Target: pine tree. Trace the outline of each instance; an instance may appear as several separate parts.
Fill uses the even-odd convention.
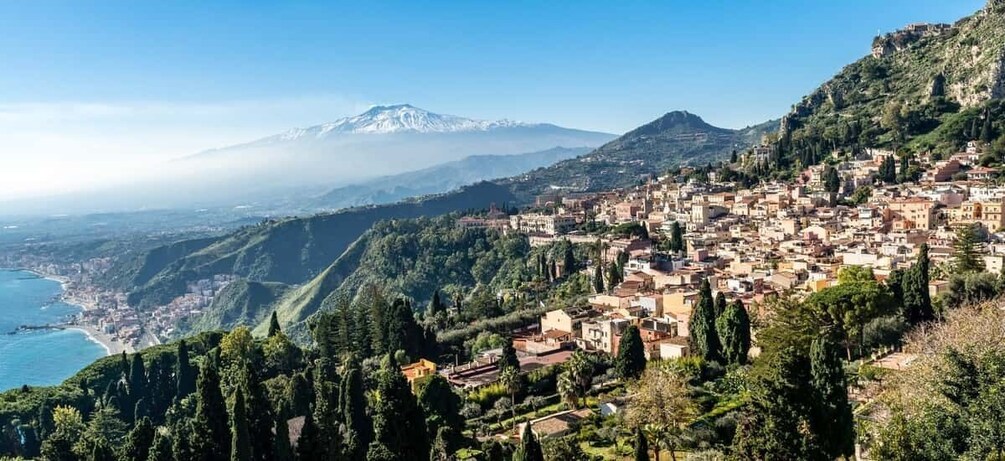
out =
[[[635,431],[634,456],[634,461],[649,461],[650,459],[648,451],[648,442],[645,436],[641,430],[637,428]]]
[[[424,417],[407,381],[396,365],[392,357],[386,357],[378,376],[376,393],[380,396],[372,410],[375,438],[369,449],[368,458],[384,459],[388,453],[394,459],[404,461],[428,461],[429,444]]]
[[[933,320],[935,316],[928,289],[929,279],[929,260],[928,253],[929,249],[927,244],[922,244],[919,250],[919,254],[916,262],[906,273],[903,280],[903,293],[904,315],[910,324],[916,324]]]
[[[717,320],[717,328],[722,345],[724,359],[728,364],[741,365],[746,364],[751,343],[751,336],[749,315],[741,301],[737,300],[729,305],[724,313]]]
[[[604,292],[604,280],[602,267],[599,263],[595,268],[593,279],[593,285],[595,293],[599,294]]]
[[[847,384],[840,351],[830,334],[826,334],[813,341],[810,350],[811,380],[816,393],[811,427],[817,437],[822,451],[831,459],[842,457],[849,458],[854,452],[855,431],[853,418],[848,398]]]
[[[196,386],[196,392],[197,396],[194,439],[192,443],[194,449],[199,453],[201,458],[210,461],[222,461],[230,458],[230,446],[227,442],[230,438],[229,424],[225,401],[220,388],[220,378],[215,365],[209,360],[201,367]]]
[[[727,307],[727,303],[725,295],[722,291],[716,292],[715,299],[714,307],[715,317],[718,319],[725,311]]]
[[[619,376],[623,379],[637,379],[645,369],[646,365],[646,361],[643,343],[637,326],[633,325],[629,325],[623,333],[619,345],[618,354],[615,360],[615,367]]]
[[[526,423],[521,436],[521,446],[514,455],[513,461],[544,461],[543,451],[537,439],[532,430],[530,423]]]
[[[176,394],[178,399],[182,399],[195,391],[196,385],[196,375],[189,358],[188,349],[185,340],[180,340],[178,344],[176,371],[177,386]]]
[[[231,461],[251,461],[252,457],[251,436],[249,431],[247,414],[246,413],[246,404],[242,390],[239,386],[235,391],[233,410],[231,413],[231,422],[230,426],[231,438]]]
[[[702,280],[698,302],[692,313],[689,326],[690,342],[693,355],[703,358],[708,361],[721,362],[721,346],[715,324],[714,303],[709,282],[707,277]]]
[[[271,338],[282,331],[278,318],[276,311],[273,311],[270,318],[270,322],[268,331],[267,336]]]
[[[953,250],[954,268],[957,273],[984,272],[984,262],[977,247],[980,241],[975,226],[969,225],[964,225],[957,229],[953,246]]]

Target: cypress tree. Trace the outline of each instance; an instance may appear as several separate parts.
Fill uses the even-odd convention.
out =
[[[226,443],[230,438],[230,434],[226,404],[220,388],[220,378],[215,366],[208,361],[201,367],[196,386],[196,392],[197,396],[194,439],[192,443],[194,449],[207,461],[222,461],[230,458],[230,446]]]
[[[571,244],[567,244],[563,256],[563,277],[567,278],[568,277],[575,272],[577,268],[575,259]]]
[[[160,432],[155,431],[152,443],[151,444],[146,461],[172,461],[175,459],[170,438]]]
[[[741,301],[737,300],[729,305],[724,313],[717,320],[717,330],[720,336],[725,361],[729,364],[740,365],[746,364],[751,343],[751,336],[749,315]]]
[[[425,417],[428,433],[447,453],[451,453],[457,448],[461,440],[460,432],[466,422],[460,417],[461,399],[453,390],[445,378],[439,374],[435,374],[421,384],[417,392],[417,399]]]
[[[674,221],[671,228],[671,236],[670,247],[671,251],[678,254],[684,251],[685,247],[683,237],[683,230],[678,221]]]
[[[435,315],[445,310],[445,306],[443,304],[441,299],[439,290],[435,290],[431,301],[427,310],[428,314],[426,315]]]
[[[243,386],[245,398],[246,417],[248,422],[248,427],[251,438],[252,451],[257,459],[268,459],[273,450],[274,440],[274,419],[271,406],[265,388],[254,369],[246,368],[244,372],[244,381]]]
[[[393,354],[402,349],[408,357],[413,360],[418,358],[424,353],[424,335],[421,327],[417,324],[409,302],[403,299],[397,299],[392,304],[390,310],[386,316],[385,330],[385,352]]]
[[[231,461],[251,461],[253,454],[245,401],[242,389],[239,386],[235,391],[233,410],[231,414]]]
[[[799,353],[795,347],[789,346],[777,351],[771,351],[760,360],[767,360],[763,373],[758,376],[752,384],[751,401],[742,416],[733,441],[732,451],[735,458],[745,460],[786,459],[826,459],[816,448],[813,433],[801,429],[809,423],[814,393],[810,380],[809,364],[806,356]]]
[[[315,402],[313,410],[313,420],[318,432],[318,446],[322,453],[334,454],[340,452],[341,448],[340,431],[341,421],[338,403],[336,383],[329,380],[325,375],[315,377]]]
[[[501,372],[509,368],[515,369],[518,373],[520,370],[520,364],[515,347],[513,345],[513,337],[506,337],[502,348],[501,355],[498,362],[498,367]]]
[[[155,437],[155,430],[149,418],[142,418],[137,422],[135,426],[129,433],[127,437],[123,448],[121,457],[123,461],[145,461],[149,458],[149,453]]]
[[[300,460],[316,460],[325,459],[325,454],[321,448],[320,435],[311,413],[309,411],[305,417],[303,426],[297,443],[296,452]]]
[[[983,125],[981,131],[981,141],[986,144],[990,144],[994,138],[994,133],[992,123],[992,118],[989,110],[985,109]]]
[[[397,460],[406,461],[427,461],[429,454],[429,444],[424,417],[407,381],[396,365],[392,357],[386,357],[378,378],[376,393],[380,396],[373,409],[373,419],[375,438],[369,449],[368,457],[383,459],[388,455]]]
[[[346,453],[350,459],[364,459],[367,449],[373,437],[373,429],[370,418],[366,415],[366,398],[362,376],[358,363],[352,361],[343,375],[340,387],[341,396],[340,401],[340,411],[346,431],[344,443]]]
[[[811,378],[817,398],[813,399],[814,407],[811,425],[822,451],[831,459],[842,457],[849,458],[854,452],[854,443],[855,437],[854,422],[848,398],[846,378],[839,349],[830,334],[826,334],[812,341],[810,352]]]
[[[639,377],[645,369],[646,365],[646,361],[643,344],[638,327],[634,325],[630,325],[625,330],[620,340],[618,354],[615,360],[615,366],[619,376],[624,379],[635,379]]]
[[[604,292],[604,280],[602,267],[599,263],[595,268],[593,279],[593,283],[594,291],[599,294]]]
[[[275,432],[273,452],[273,459],[276,461],[292,461],[294,456],[293,450],[290,443],[289,436],[289,428],[287,419],[285,415],[280,415],[275,418],[274,427]],[[359,459],[357,458],[349,458],[352,459]]]
[[[130,368],[127,380],[129,384],[129,388],[131,399],[135,402],[146,397],[147,386],[145,365],[140,354],[134,354],[130,361]]]
[[[905,274],[903,282],[903,294],[904,314],[909,323],[916,324],[933,320],[934,314],[928,289],[929,279],[929,258],[928,253],[929,249],[927,244],[922,244],[919,250],[919,254],[916,262]]]
[[[268,330],[267,337],[272,337],[281,332],[282,330],[277,316],[277,312],[274,310],[271,315],[270,320],[269,328]]]
[[[90,456],[86,458],[86,461],[116,461],[116,458],[112,450],[107,441],[101,440],[94,444]]]
[[[521,446],[514,455],[513,461],[544,461],[543,452],[541,446],[533,432],[530,423],[526,423],[521,436]]]
[[[188,349],[185,340],[180,340],[178,344],[176,370],[177,388],[176,395],[178,399],[182,399],[195,391],[196,383],[196,375],[189,358]]]
[[[727,307],[727,302],[724,294],[722,291],[716,292],[714,308],[715,316],[718,319],[725,311]]]
[[[621,274],[618,270],[617,264],[613,263],[609,266],[608,275],[608,291],[613,291],[616,287],[621,281]]]
[[[689,340],[693,354],[708,361],[722,362],[721,346],[715,324],[714,303],[708,278],[702,279],[698,302],[691,315],[689,327]]]
[[[649,461],[650,459],[648,452],[648,442],[641,429],[635,429],[634,458],[635,461]]]

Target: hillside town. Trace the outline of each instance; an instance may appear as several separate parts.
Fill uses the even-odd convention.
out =
[[[753,318],[769,314],[762,309],[768,299],[783,296],[804,297],[838,284],[838,272],[851,266],[868,267],[879,282],[898,269],[908,269],[915,261],[921,244],[929,245],[933,277],[927,287],[932,300],[949,290],[954,240],[960,227],[973,227],[985,235],[979,253],[986,272],[1002,273],[1005,249],[1000,232],[1005,230],[1005,187],[995,181],[997,170],[981,166],[982,145],[974,141],[963,151],[943,160],[920,156],[910,167],[920,178],[898,184],[883,184],[881,168],[893,162],[890,151],[869,150],[854,158],[842,157],[801,171],[794,182],[762,183],[747,189],[708,174],[707,182],[688,178],[693,169],[684,167],[677,174],[646,179],[637,187],[600,193],[559,193],[538,197],[535,207],[511,216],[494,209],[487,214],[460,218],[456,225],[463,228],[488,228],[527,234],[532,245],[547,245],[561,240],[604,248],[603,261],[593,261],[583,272],[592,275],[596,265],[605,268],[621,258],[621,282],[589,297],[588,304],[545,312],[538,323],[515,334],[513,346],[519,351],[522,372],[568,361],[574,349],[617,355],[623,332],[632,325],[639,329],[647,359],[673,359],[689,355],[688,323],[699,296],[699,284],[707,278],[716,297],[744,303]],[[498,378],[499,349],[487,351],[471,364],[441,366],[438,371],[457,387],[469,390],[494,383]],[[898,369],[911,359],[893,351],[873,358],[877,366]],[[425,360],[402,368],[410,380],[437,371],[436,365]],[[645,234],[613,239],[607,229],[638,225]],[[552,417],[533,422],[536,435],[547,437]],[[758,161],[766,148],[754,147],[735,161]],[[676,251],[662,242],[671,242],[677,226],[685,246]],[[828,169],[833,169],[839,182],[828,191]],[[605,229],[601,232],[584,232],[584,228]]]

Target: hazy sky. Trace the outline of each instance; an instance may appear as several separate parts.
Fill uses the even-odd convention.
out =
[[[782,115],[797,100],[848,63],[868,53],[872,36],[917,21],[953,21],[982,7],[981,0],[702,1],[432,2],[218,2],[54,1],[0,1],[0,200],[69,190],[151,170],[157,162],[354,114],[375,103],[409,103],[432,111],[485,119],[506,118],[621,133],[671,110],[686,109],[719,126],[740,127]]]

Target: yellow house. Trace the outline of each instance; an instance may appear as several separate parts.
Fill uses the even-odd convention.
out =
[[[416,381],[432,375],[436,373],[437,367],[435,363],[425,359],[418,360],[420,361],[401,367],[402,371],[410,385],[414,386]]]

